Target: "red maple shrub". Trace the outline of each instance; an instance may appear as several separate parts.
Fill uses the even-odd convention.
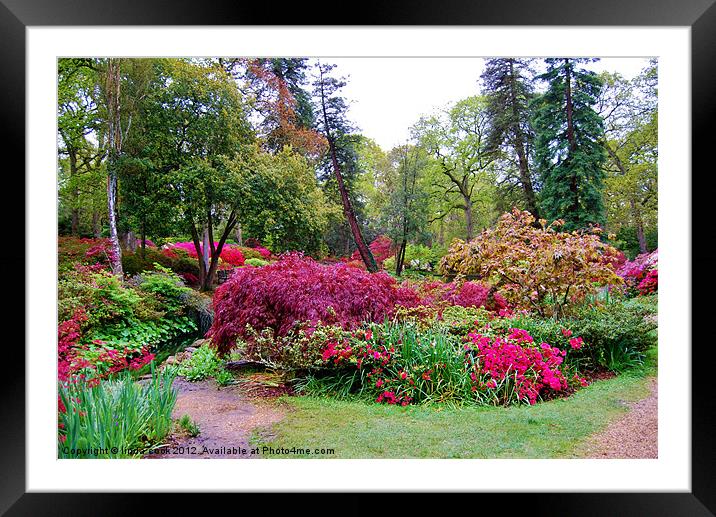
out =
[[[354,328],[365,321],[381,321],[391,316],[397,303],[417,303],[417,295],[399,287],[394,279],[385,273],[370,274],[362,270],[342,264],[324,265],[296,253],[284,255],[280,261],[258,268],[239,268],[227,282],[221,285],[215,292],[214,305],[215,318],[209,333],[220,354],[228,353],[238,338],[250,338],[251,334],[247,325],[256,330],[271,329],[277,337],[284,335],[299,322],[321,322],[325,324],[336,324],[346,328]]]

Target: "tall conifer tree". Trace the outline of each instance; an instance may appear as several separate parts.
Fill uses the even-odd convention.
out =
[[[538,77],[548,83],[547,90],[534,101],[535,112],[533,124],[536,132],[535,147],[535,157],[541,178],[541,212],[547,220],[564,219],[567,230],[587,227],[591,224],[604,224],[605,219],[602,192],[604,172],[602,166],[606,156],[601,144],[604,132],[603,121],[594,108],[602,84],[597,74],[578,66],[589,59],[556,58],[546,59],[547,71]]]

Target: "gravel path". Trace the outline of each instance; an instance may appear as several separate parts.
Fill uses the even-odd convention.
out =
[[[280,420],[285,412],[278,406],[247,395],[246,391],[234,386],[217,389],[213,381],[189,382],[179,377],[174,382],[178,395],[173,417],[177,419],[186,413],[199,425],[200,433],[196,438],[176,433],[170,436],[168,440],[169,446],[158,454],[147,455],[151,458],[181,458],[188,459],[231,458],[245,458],[258,457],[251,454],[249,440],[254,429],[268,427]]]
[[[606,429],[590,438],[586,451],[585,456],[589,458],[596,458],[651,459],[656,459],[658,455],[658,440],[657,379],[653,377],[650,381],[650,395],[640,401],[630,404],[630,411],[624,416],[608,425]]]

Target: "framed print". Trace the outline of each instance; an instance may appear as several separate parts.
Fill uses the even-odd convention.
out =
[[[708,192],[695,166],[711,149],[716,11],[711,0],[619,5],[448,2],[440,7],[399,2],[360,11],[351,23],[318,25],[290,8],[266,26],[265,11],[221,2],[200,9],[191,1],[165,6],[1,0],[4,142],[24,163],[25,176],[7,174],[26,195],[24,253],[8,253],[6,268],[25,269],[25,347],[6,345],[4,472],[0,508],[10,515],[133,511],[132,500],[120,492],[169,492],[181,505],[183,492],[478,492],[499,502],[509,499],[537,514],[632,514],[711,515],[715,511],[709,354],[692,333],[691,273],[706,268],[692,258],[691,190]],[[11,235],[17,234],[17,209],[5,211]],[[509,75],[513,97],[499,96]],[[658,306],[658,255],[663,268]]]

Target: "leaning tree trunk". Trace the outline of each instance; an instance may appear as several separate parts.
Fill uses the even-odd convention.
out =
[[[113,274],[122,277],[123,273],[121,257],[121,250],[117,230],[118,161],[121,151],[120,94],[120,60],[109,58],[107,65],[106,88],[106,96],[108,112],[108,145],[109,149],[107,189],[108,205],[108,216],[112,253],[110,257],[110,263]]]
[[[344,214],[349,224],[353,238],[357,246],[360,255],[368,271],[373,273],[378,271],[378,267],[370,249],[365,243],[343,180],[336,154],[335,143],[331,133],[326,105],[323,78],[322,72],[321,75],[320,89],[321,97],[321,102],[325,131],[325,136],[328,142],[332,163],[342,202]]]

